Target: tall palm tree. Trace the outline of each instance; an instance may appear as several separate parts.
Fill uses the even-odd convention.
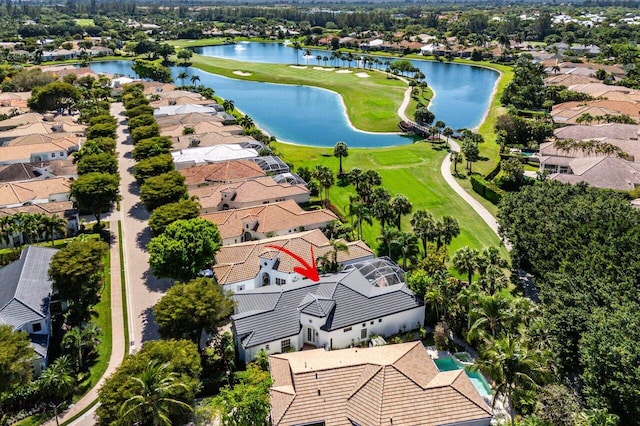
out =
[[[420,209],[415,212],[410,222],[414,233],[419,238],[422,243],[423,251],[423,257],[426,257],[427,253],[427,248],[428,242],[434,238],[436,229],[435,222],[432,215],[425,210]]]
[[[377,187],[372,190],[369,200],[370,209],[373,217],[380,221],[381,229],[384,229],[386,224],[394,218],[394,213],[390,204],[391,195],[389,193],[384,187]]]
[[[51,402],[50,406],[53,408],[57,426],[59,425],[58,418],[58,414],[57,410],[63,401],[69,398],[76,386],[76,380],[71,361],[67,356],[61,356],[52,363],[43,371],[38,380],[37,384],[44,394],[51,398]]]
[[[512,425],[515,417],[515,409],[513,401],[514,392],[518,390],[538,389],[549,373],[545,367],[543,355],[538,351],[529,348],[525,339],[521,336],[506,335],[496,340],[490,341],[488,347],[476,362],[477,368],[492,378],[494,394],[492,403],[494,407],[500,396],[506,397],[509,405],[509,409]]]
[[[141,421],[145,424],[150,423],[154,426],[164,425],[168,426],[172,425],[171,414],[180,411],[188,412],[193,410],[192,406],[176,398],[176,394],[180,391],[192,391],[188,385],[179,381],[178,375],[171,371],[168,363],[161,364],[151,361],[139,375],[130,378],[134,395],[125,401],[120,408],[120,414],[123,419],[131,423]]]
[[[326,205],[329,199],[329,189],[335,184],[335,179],[332,171],[328,167],[317,164],[313,172],[313,176],[324,190],[323,201]]]
[[[338,267],[338,256],[340,252],[348,253],[349,251],[348,245],[342,240],[330,240],[329,244],[330,244],[332,248],[331,252],[331,259],[333,264],[336,265],[336,270]]]
[[[467,310],[466,314],[467,318],[467,332],[471,327],[472,311],[482,293],[477,283],[472,283],[461,290],[457,297],[457,301],[461,306],[465,306]]]
[[[398,194],[392,198],[390,202],[393,210],[395,214],[397,228],[401,231],[401,222],[402,216],[411,213],[413,207],[412,204],[406,196],[402,194]]]
[[[45,234],[45,238],[49,238],[52,246],[54,246],[54,239],[57,234],[66,235],[67,227],[67,220],[57,215],[51,216],[42,216],[40,223],[41,232]]]
[[[367,204],[364,203],[359,197],[351,195],[350,198],[350,202],[348,208],[349,214],[352,219],[352,224],[357,231],[357,235],[358,239],[362,239],[362,232],[363,222],[367,222],[370,226],[372,223],[372,217],[371,212]]]
[[[339,176],[343,176],[343,170],[342,161],[343,157],[348,157],[348,147],[346,143],[342,141],[338,141],[334,147],[334,151],[333,153],[334,157],[340,158],[339,159]]]
[[[399,247],[401,251],[402,255],[402,267],[405,271],[407,268],[407,260],[414,259],[419,252],[418,245],[417,246],[418,241],[417,237],[413,233],[401,231],[391,243],[391,244]]]
[[[247,115],[245,115],[238,120],[238,124],[245,129],[248,129],[254,126],[254,123],[252,119]]]
[[[179,73],[177,77],[179,79],[182,81],[182,86],[185,86],[185,78],[186,80],[189,76],[189,74],[188,73],[183,71],[184,72]]]
[[[292,48],[293,47],[295,51],[296,61],[296,65],[299,65],[299,62],[298,51],[301,50],[301,45],[298,41],[294,41],[292,44]]]
[[[8,215],[0,217],[0,242],[2,242],[8,246],[11,246],[13,243],[13,237],[17,231],[17,227],[14,221],[14,215]]]
[[[468,278],[468,284],[470,285],[472,282],[472,278],[477,266],[479,254],[478,250],[466,246],[459,249],[454,253],[452,260],[453,265],[456,270],[460,273],[466,273]]]
[[[472,313],[475,320],[469,329],[467,339],[472,340],[476,338],[482,338],[490,335],[491,338],[495,339],[508,321],[512,313],[511,308],[512,296],[503,292],[492,295],[481,295],[477,301],[477,305],[472,309]]]
[[[190,81],[195,87],[195,83],[200,81],[200,77],[197,75],[193,75],[190,77]]]
[[[381,241],[387,248],[387,255],[390,259],[392,256],[391,252],[392,246],[391,242],[396,239],[396,238],[399,233],[395,228],[390,227],[386,227],[382,229],[380,236],[376,238]]]

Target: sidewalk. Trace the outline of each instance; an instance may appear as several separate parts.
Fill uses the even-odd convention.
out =
[[[125,351],[124,328],[120,266],[120,257],[118,235],[118,220],[110,220],[110,229],[112,236],[112,243],[110,248],[111,266],[111,310],[112,332],[112,350],[108,365],[104,375],[100,379],[96,385],[76,403],[71,406],[65,411],[59,414],[58,419],[59,424],[62,424],[81,412],[87,407],[91,405],[98,397],[98,391],[106,379],[116,370],[123,360]],[[73,424],[93,425],[96,422],[91,414],[95,407],[84,416]],[[42,424],[46,426],[55,426],[56,422],[55,418]]]

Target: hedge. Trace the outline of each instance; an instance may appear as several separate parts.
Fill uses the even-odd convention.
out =
[[[498,205],[502,197],[504,196],[506,192],[498,187],[494,184],[480,177],[473,175],[471,177],[471,183],[474,191],[492,203]]]

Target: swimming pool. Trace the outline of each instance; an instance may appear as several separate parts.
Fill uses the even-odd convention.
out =
[[[474,386],[482,397],[491,397],[491,387],[479,371],[473,371],[468,368],[466,368],[458,361],[453,357],[434,358],[434,361],[439,371],[451,371],[463,369],[471,381]]]

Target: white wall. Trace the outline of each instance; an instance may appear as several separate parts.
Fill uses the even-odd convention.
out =
[[[256,346],[244,349],[239,351],[239,356],[243,361],[247,363],[252,361],[260,350],[264,350],[268,355],[282,353],[281,348],[281,341],[285,339],[279,339],[279,340]],[[296,335],[288,337],[291,343],[291,347],[297,351],[301,350],[303,343],[301,332]]]
[[[321,330],[319,330],[319,334],[318,347],[322,346],[326,344],[326,348],[339,349],[348,347],[353,344],[357,344],[363,340],[369,340],[372,335],[381,335],[385,337],[396,334],[400,331],[404,332],[416,329],[424,325],[425,307],[424,306],[383,317],[370,320],[366,322],[356,324],[351,326],[351,330],[346,332],[344,331],[347,327],[329,332]],[[367,337],[361,340],[361,330],[367,328]],[[401,328],[404,324],[405,328]]]

